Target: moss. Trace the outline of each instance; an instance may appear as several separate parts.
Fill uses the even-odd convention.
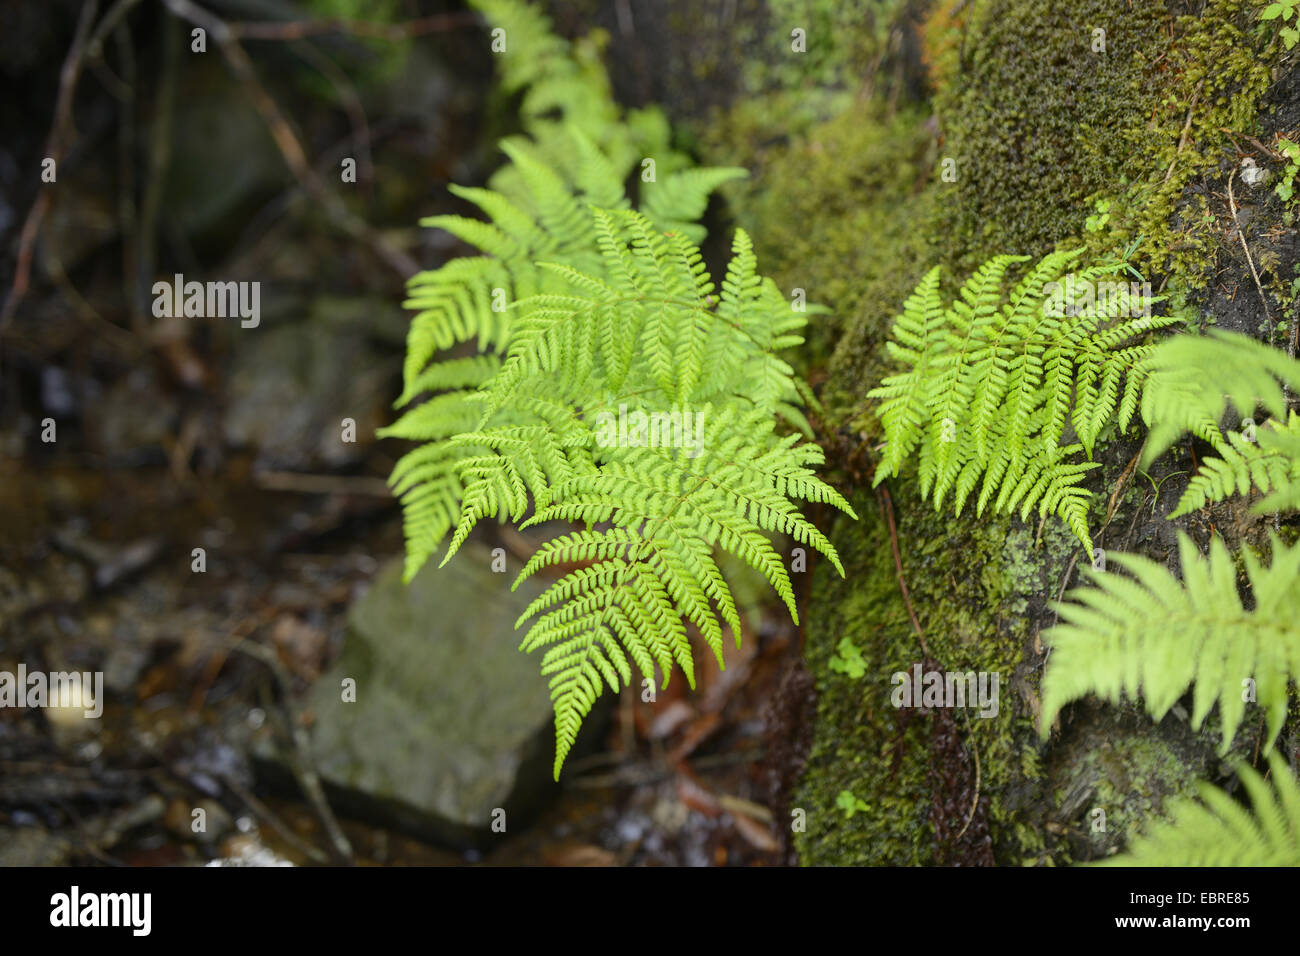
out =
[[[803,863],[922,865],[936,862],[936,846],[929,819],[933,791],[930,775],[930,715],[893,706],[891,675],[923,660],[898,584],[887,526],[869,492],[853,498],[861,523],[838,522],[832,538],[851,574],[843,580],[827,567],[817,570],[804,650],[819,693],[816,739],[793,804],[808,811],[808,832],[795,839]],[[932,656],[947,670],[999,674],[999,713],[990,718],[957,719],[964,745],[979,752],[981,811],[987,821],[996,860],[1014,863],[1036,860],[1044,853],[1044,832],[1034,804],[1043,791],[1033,721],[1036,698],[1024,658],[1033,641],[1033,609],[1041,610],[1041,597],[1059,578],[1073,546],[1067,534],[1049,528],[1036,549],[1032,529],[1005,521],[957,522],[909,502],[899,506],[896,517],[905,578]],[[829,670],[828,663],[843,636],[861,646],[870,669],[860,682]],[[835,803],[844,789],[866,802],[872,811],[846,819]]]
[[[1054,757],[1055,783],[1050,799],[1058,810],[1048,829],[1065,838],[1078,858],[1098,859],[1122,849],[1154,815],[1166,810],[1171,797],[1195,795],[1197,778],[1208,773],[1211,766],[1203,748],[1197,748],[1189,731],[1182,740],[1119,732],[1091,721],[1086,724],[1087,737],[1077,732],[1059,747]],[[1129,725],[1122,729],[1130,732],[1138,725],[1138,719],[1119,712],[1104,715],[1096,713],[1097,720]]]
[[[944,262],[958,272],[970,272],[994,251],[1040,256],[1059,242],[1082,232],[1090,196],[1120,183],[1129,166],[1127,153],[1116,145],[1130,141],[1146,124],[1149,107],[1135,93],[1154,82],[1151,62],[1168,43],[1163,31],[1168,19],[1161,6],[1116,0],[1081,0],[1073,5],[1044,4],[1031,0],[1002,0],[980,6],[965,39],[965,62],[958,76],[940,91],[935,103],[945,134],[942,156],[955,160],[956,181],[947,185],[948,200],[937,206],[933,233],[943,239]],[[1094,52],[1095,30],[1105,30],[1105,52]]]
[[[1259,134],[1259,104],[1271,81],[1270,52],[1278,45],[1273,39],[1262,51],[1256,34],[1258,5],[1248,0],[1209,0],[1198,16],[1179,15],[1168,24],[1172,38],[1136,54],[1147,64],[1140,72],[1150,78],[1149,86],[1134,89],[1134,98],[1147,117],[1145,122],[1128,125],[1119,151],[1125,158],[1125,175],[1099,189],[1096,196],[1114,200],[1108,228],[1083,238],[1094,255],[1136,246],[1135,261],[1141,269],[1165,279],[1172,288],[1200,289],[1207,284],[1209,268],[1225,240],[1218,218],[1209,205],[1210,179],[1221,179],[1220,165],[1237,163],[1237,138]]]
[[[907,246],[919,216],[931,137],[920,114],[907,110],[892,116],[870,102],[854,104],[834,120],[813,124],[787,138],[771,142],[771,116],[783,114],[771,108],[740,107],[709,131],[706,152],[710,162],[744,165],[751,170],[751,179],[731,185],[728,196],[741,224],[753,234],[761,268],[788,294],[801,287],[809,301],[829,305],[834,313],[810,318],[803,358],[823,367],[834,343],[840,338],[843,318],[860,316],[871,298],[879,298],[880,315],[890,315],[915,280],[911,268],[900,269],[900,262],[922,264],[902,251]]]

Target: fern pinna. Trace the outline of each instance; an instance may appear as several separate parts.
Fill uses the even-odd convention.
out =
[[[999,256],[984,264],[964,285],[951,305],[942,301],[938,266],[927,274],[895,320],[887,350],[905,368],[871,391],[887,439],[874,482],[898,475],[909,456],[916,453],[921,494],[939,509],[951,494],[958,515],[977,488],[976,513],[1020,511],[1023,519],[1036,506],[1041,514],[1057,513],[1091,551],[1087,517],[1089,493],[1078,485],[1095,463],[1076,459],[1082,450],[1089,458],[1104,427],[1114,418],[1124,430],[1137,409],[1143,375],[1139,364],[1150,346],[1130,344],[1136,336],[1177,320],[1150,314],[1150,305],[1159,300],[1114,279],[1116,266],[1106,265],[1069,273],[1078,253],[1050,253],[1007,292],[1007,271],[1028,257]],[[1088,290],[1087,297],[1077,297],[1074,290]]]

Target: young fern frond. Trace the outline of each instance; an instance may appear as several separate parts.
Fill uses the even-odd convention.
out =
[[[793,587],[771,537],[778,534],[821,552],[843,573],[830,541],[798,512],[795,501],[824,502],[852,514],[848,501],[815,476],[812,467],[823,462],[819,446],[774,432],[781,406],[797,408],[803,396],[789,365],[774,357],[803,323],[771,283],[756,274],[751,243],[742,231],[735,236],[733,261],[718,296],[696,246],[680,234],[661,234],[638,212],[592,209],[592,231],[600,251],[603,279],[560,264],[543,264],[568,290],[538,295],[517,303],[514,332],[502,366],[474,394],[477,420],[442,445],[456,450],[455,469],[463,490],[456,528],[443,563],[454,555],[478,521],[493,516],[530,525],[556,520],[585,523],[589,530],[545,544],[520,577],[574,559],[594,562],[555,581],[520,620],[537,616],[522,649],[545,649],[542,672],[550,677],[557,722],[556,775],[601,687],[629,684],[632,663],[650,680],[679,666],[693,682],[689,625],[720,655],[723,626],[741,636],[735,602],[713,553],[717,547],[763,574],[797,620]],[[627,423],[629,402],[640,420]]]
[[[640,210],[662,231],[675,231],[698,243],[705,238],[705,229],[695,224],[704,214],[710,195],[723,183],[748,176],[745,169],[732,167],[688,169],[670,173],[663,178],[641,183],[641,197]]]
[[[668,148],[668,123],[652,110],[631,114],[622,123],[603,70],[589,52],[550,35],[548,22],[532,5],[512,0],[483,0],[474,4],[504,33],[503,80],[506,90],[528,89],[524,114],[528,135],[512,137],[501,143],[509,162],[490,179],[489,188],[450,187],[452,193],[481,209],[487,221],[452,215],[427,217],[421,224],[446,230],[484,254],[455,260],[412,277],[405,306],[416,311],[408,336],[403,390],[394,406],[408,406],[429,394],[438,400],[416,405],[379,436],[445,442],[484,423],[481,387],[494,378],[509,345],[521,303],[568,291],[577,275],[599,284],[603,275],[602,257],[592,234],[592,205],[615,212],[630,207],[623,183],[641,155],[654,155],[665,186],[655,194],[657,212],[675,222],[697,216],[706,203],[709,189],[744,172],[733,169],[678,170],[687,160]],[[407,547],[407,581],[436,552],[460,513],[465,485],[457,469],[482,450],[460,441],[437,454],[415,458],[404,466],[405,481],[393,490],[402,496]],[[493,507],[497,498],[487,491],[507,476],[475,475],[473,483],[479,508]],[[498,424],[527,426],[539,420],[526,408],[498,418]],[[472,342],[481,356],[437,356]],[[587,84],[589,92],[576,98],[559,95],[574,84]],[[795,401],[780,412],[806,428]],[[638,343],[618,337],[630,361]]]
[[[1271,563],[1266,567],[1249,547],[1241,551],[1254,606],[1248,611],[1238,593],[1236,564],[1219,537],[1211,539],[1208,557],[1203,557],[1187,535],[1179,535],[1182,582],[1161,565],[1136,554],[1110,553],[1107,560],[1132,573],[1132,578],[1111,571],[1089,572],[1093,584],[1070,592],[1071,600],[1056,606],[1062,622],[1042,635],[1053,651],[1043,682],[1042,732],[1045,737],[1063,705],[1091,693],[1111,702],[1141,696],[1150,715],[1158,721],[1194,684],[1192,726],[1199,728],[1216,702],[1222,726],[1221,752],[1226,752],[1243,718],[1247,688],[1253,688],[1266,719],[1264,750],[1267,754],[1287,715],[1288,682],[1300,675],[1300,593],[1294,586],[1300,567],[1300,546],[1288,546],[1275,536],[1271,542]]]
[[[976,513],[1018,511],[1026,519],[1032,509],[1060,516],[1091,551],[1086,515],[1090,494],[1078,486],[1093,463],[1070,460],[1081,450],[1090,458],[1097,439],[1110,420],[1125,429],[1136,409],[1147,346],[1126,344],[1147,331],[1173,323],[1176,319],[1150,315],[1150,305],[1160,300],[1114,279],[1115,268],[1111,264],[1068,273],[1079,253],[1053,253],[1038,262],[1009,293],[1003,292],[1009,270],[1027,257],[998,255],[965,281],[956,299],[946,307],[940,295],[938,267],[927,274],[895,320],[887,350],[904,367],[872,390],[887,442],[874,481],[898,475],[908,457],[916,456],[921,494],[940,510],[949,496],[958,515],[977,488]],[[1078,442],[1062,443],[1069,427]]]
[[[1158,821],[1145,833],[1135,839],[1125,854],[1104,861],[1097,865],[1156,867],[1239,867],[1300,865],[1300,788],[1292,770],[1276,753],[1268,760],[1271,783],[1244,762],[1236,768],[1251,802],[1250,812],[1221,789],[1202,783],[1200,802],[1183,797],[1169,808],[1169,819]]]

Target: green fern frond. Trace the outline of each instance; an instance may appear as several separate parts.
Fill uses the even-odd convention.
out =
[[[1257,513],[1300,508],[1300,417],[1292,411],[1285,429],[1270,420],[1255,431],[1253,441],[1237,431],[1228,431],[1225,442],[1217,447],[1219,458],[1208,457],[1202,460],[1200,468],[1169,517],[1174,518],[1196,510],[1211,502],[1223,500],[1235,494],[1246,496],[1254,488],[1267,495],[1253,507]]]
[[[1287,412],[1286,388],[1300,386],[1300,363],[1277,350],[1240,334],[1215,331],[1206,336],[1180,335],[1163,342],[1141,364],[1148,379],[1141,411],[1151,430],[1142,460],[1147,464],[1187,432],[1211,443],[1219,457],[1206,457],[1170,517],[1177,517],[1234,494],[1247,495],[1254,488],[1267,495],[1253,508],[1258,513],[1300,508],[1300,425],[1294,412]],[[1253,416],[1260,407],[1275,418],[1256,427]],[[1220,428],[1230,407],[1234,412],[1232,427]]]
[[[693,687],[693,667],[687,625],[693,625],[721,662],[723,627],[729,628],[739,643],[741,628],[734,597],[714,555],[715,545],[763,575],[798,621],[793,585],[771,538],[781,534],[821,552],[843,573],[831,542],[798,512],[794,500],[830,503],[852,515],[851,506],[807,467],[821,462],[820,447],[773,436],[770,415],[704,406],[700,411],[708,421],[700,448],[689,450],[645,447],[609,448],[599,468],[551,486],[551,505],[539,508],[524,526],[559,519],[609,527],[559,536],[541,547],[515,583],[547,567],[576,561],[591,562],[553,582],[522,615],[519,623],[536,617],[521,648],[527,652],[544,648],[543,673],[552,675],[551,689],[557,717],[557,775],[580,724],[597,697],[603,680],[616,690],[632,681],[629,660],[652,682],[660,672],[666,685],[675,664]]]
[[[696,223],[704,214],[710,195],[725,182],[747,177],[746,169],[733,167],[712,167],[681,170],[642,184],[640,210],[662,231],[679,231],[695,242],[702,242],[706,233]]]
[[[1300,363],[1280,351],[1241,334],[1212,330],[1206,336],[1182,335],[1170,337],[1144,359],[1141,367],[1147,379],[1142,401],[1142,415],[1151,430],[1143,456],[1144,467],[1171,446],[1184,433],[1194,434],[1219,448],[1225,444],[1219,427],[1230,405],[1235,410],[1238,421],[1252,416],[1259,406],[1275,419],[1286,419],[1287,407],[1284,387],[1300,388]]]
[[[1248,547],[1242,551],[1247,581],[1254,599],[1249,611],[1238,594],[1236,565],[1219,537],[1211,539],[1208,557],[1203,557],[1189,537],[1180,533],[1179,546],[1183,582],[1152,560],[1134,554],[1108,553],[1107,560],[1132,573],[1132,578],[1112,571],[1089,571],[1092,585],[1070,591],[1071,601],[1055,606],[1063,623],[1044,633],[1044,641],[1052,647],[1052,657],[1044,679],[1041,730],[1045,737],[1062,706],[1091,693],[1111,702],[1141,696],[1150,715],[1159,721],[1193,684],[1192,726],[1199,728],[1217,702],[1222,726],[1222,752],[1226,752],[1242,719],[1247,699],[1257,699],[1266,716],[1265,750],[1267,754],[1287,714],[1288,682],[1300,674],[1300,593],[1294,586],[1300,567],[1300,546],[1288,546],[1274,536],[1268,568]]]
[[[1138,363],[1148,354],[1148,346],[1126,344],[1147,331],[1175,322],[1173,318],[1150,315],[1150,305],[1161,300],[1115,280],[1113,264],[1069,272],[1077,253],[1054,253],[1042,259],[1008,292],[1004,291],[1008,272],[1027,257],[1002,255],[988,261],[963,284],[955,301],[943,304],[938,267],[929,272],[904,304],[886,348],[903,367],[868,394],[880,400],[877,410],[887,441],[873,481],[898,475],[907,459],[916,457],[920,492],[939,510],[950,497],[958,515],[975,492],[977,515],[990,506],[998,512],[1038,510],[1058,515],[1091,551],[1087,519],[1088,492],[1076,486],[1093,464],[1068,462],[1067,457],[1082,450],[1089,458],[1104,427],[1118,416],[1124,426],[1132,416],[1141,384]],[[1061,445],[1069,426],[1079,441]]]
[[[1237,771],[1251,803],[1253,814],[1222,790],[1202,783],[1200,802],[1183,798],[1170,807],[1169,819],[1160,821],[1134,840],[1126,853],[1098,865],[1156,867],[1221,867],[1300,866],[1300,789],[1293,770],[1275,753],[1268,763],[1272,784],[1243,761]]]
[[[821,448],[775,430],[779,419],[811,434],[803,409],[816,398],[779,353],[801,343],[807,313],[796,313],[771,280],[760,275],[750,237],[738,230],[725,276],[716,288],[698,245],[705,232],[697,223],[714,188],[745,173],[738,169],[695,169],[668,147],[670,130],[657,110],[620,114],[593,45],[532,35],[547,28],[543,17],[517,0],[472,0],[504,34],[503,80],[508,89],[522,89],[525,134],[501,142],[508,161],[483,188],[452,187],[454,194],[482,210],[484,220],[446,214],[423,220],[481,251],[412,278],[407,305],[414,309],[400,406],[424,398],[381,434],[426,442],[400,459],[389,481],[404,506],[408,581],[451,534],[442,563],[451,560],[478,522],[488,517],[529,526],[556,520],[584,525],[543,542],[520,578],[564,564],[568,572],[550,585],[520,619],[532,621],[522,649],[540,651],[556,712],[556,776],[597,696],[631,682],[633,664],[651,681],[679,669],[693,682],[692,634],[698,633],[720,661],[725,629],[741,640],[741,619],[729,580],[740,567],[744,586],[757,571],[798,619],[794,590],[777,540],[817,549],[843,574],[830,540],[798,511],[802,502],[824,503],[853,514],[847,501],[815,475]],[[642,158],[655,159],[657,179],[641,185],[642,212],[634,211],[623,185]]]

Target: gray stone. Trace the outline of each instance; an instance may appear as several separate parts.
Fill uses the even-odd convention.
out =
[[[554,744],[547,680],[539,673],[539,655],[525,655],[517,649],[524,632],[514,630],[514,621],[544,586],[529,580],[510,593],[518,562],[506,573],[493,573],[489,548],[470,542],[444,569],[429,563],[407,587],[401,582],[401,560],[392,561],[378,574],[370,591],[352,607],[346,643],[337,662],[314,686],[311,697],[313,756],[334,805],[342,812],[378,820],[450,845],[468,847],[483,843],[491,831],[494,809],[504,809],[508,831],[514,831],[557,788],[551,778]],[[355,680],[356,702],[343,702],[342,685],[346,678]]]
[[[388,402],[401,371],[396,349],[377,347],[372,339],[393,337],[392,327],[401,321],[400,309],[368,299],[335,299],[323,297],[312,303],[306,320],[286,324],[264,317],[263,326],[236,336],[236,351],[230,367],[230,403],[223,420],[225,437],[231,446],[256,450],[257,467],[272,469],[339,468],[360,460],[376,429],[389,420]],[[343,419],[355,422],[355,440],[343,441]]]

